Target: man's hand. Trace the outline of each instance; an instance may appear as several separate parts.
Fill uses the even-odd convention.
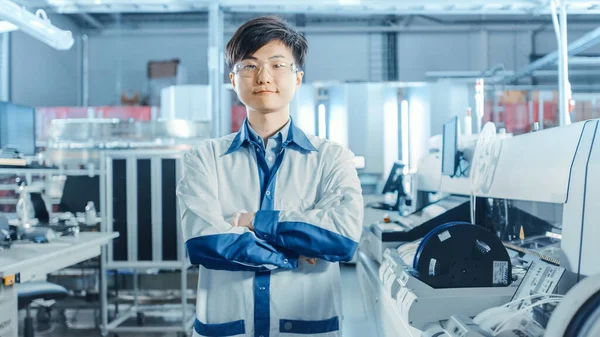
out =
[[[255,216],[255,212],[247,212],[243,210],[242,211],[238,211],[233,214],[232,221],[232,226],[246,227],[252,231],[254,230],[253,223],[254,218]]]
[[[309,264],[314,265],[316,264],[316,260],[318,259],[314,258],[302,257],[300,258],[304,258]]]
[[[300,257],[299,255],[299,260],[305,259],[304,260],[311,265],[315,265],[317,261],[317,258],[311,258],[301,255]]]

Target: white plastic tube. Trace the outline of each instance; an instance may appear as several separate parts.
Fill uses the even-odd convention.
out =
[[[16,26],[22,31],[58,50],[68,50],[73,46],[74,40],[71,31],[66,30],[62,30],[52,24],[43,10],[38,10],[35,15],[16,4],[8,0],[0,0],[0,20],[8,21]]]

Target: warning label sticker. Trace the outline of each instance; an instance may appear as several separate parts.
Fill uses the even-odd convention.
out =
[[[507,261],[493,261],[493,284],[496,285],[507,285],[508,283],[508,266],[509,266]]]
[[[448,239],[451,238],[450,232],[446,230],[438,235],[440,242],[443,242]]]

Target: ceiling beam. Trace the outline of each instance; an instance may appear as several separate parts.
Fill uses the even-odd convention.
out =
[[[572,65],[586,65],[595,66],[600,65],[600,57],[589,57],[582,56],[578,57],[573,57],[569,58],[569,64]]]
[[[276,13],[294,13],[351,14],[371,15],[375,14],[410,15],[520,15],[538,15],[550,13],[545,1],[511,0],[455,0],[451,1],[429,0],[379,0],[375,1],[367,0],[287,0],[278,4],[271,0],[254,0],[250,2],[246,0],[171,0],[167,2],[159,0],[28,0],[28,4],[32,6],[51,8],[61,13],[70,13],[151,12],[159,13],[172,12],[185,12],[201,10],[208,10],[208,6],[217,2],[225,12]],[[600,7],[588,1],[570,0],[567,10],[568,14],[600,14]]]
[[[78,13],[76,14],[86,22],[96,29],[102,30],[103,28],[104,30],[104,25],[99,21],[91,15],[87,13]]]

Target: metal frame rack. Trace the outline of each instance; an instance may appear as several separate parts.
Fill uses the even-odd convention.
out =
[[[187,304],[187,271],[190,266],[184,249],[178,209],[175,210],[176,218],[172,224],[165,224],[163,215],[164,189],[169,189],[171,194],[175,194],[174,187],[180,176],[181,150],[121,150],[104,152],[101,156],[100,183],[100,197],[103,222],[102,231],[120,231],[123,242],[116,241],[104,248],[101,264],[101,282],[100,299],[102,304],[101,329],[103,337],[109,333],[128,332],[143,332],[147,333],[166,332],[175,332],[183,336],[190,331],[195,317],[195,306]],[[139,294],[139,273],[149,269],[167,269],[181,272],[181,304],[156,306],[140,305],[138,298]],[[109,270],[127,270],[133,272],[133,304],[113,320],[108,322],[108,297],[107,274]],[[181,320],[177,326],[123,326],[126,321],[146,312],[165,309],[181,311]],[[167,235],[172,234],[164,231],[165,225],[176,228],[176,257],[165,259],[164,242]],[[147,196],[145,183],[149,183],[150,205],[150,223],[147,222],[147,215],[140,214],[139,207],[144,200],[140,200],[140,192]],[[150,231],[152,236],[150,247],[138,243],[140,231]],[[144,178],[139,173],[143,171],[150,174]],[[125,215],[118,209],[126,208]],[[140,254],[146,256],[140,260]],[[143,207],[147,214],[147,207]]]

